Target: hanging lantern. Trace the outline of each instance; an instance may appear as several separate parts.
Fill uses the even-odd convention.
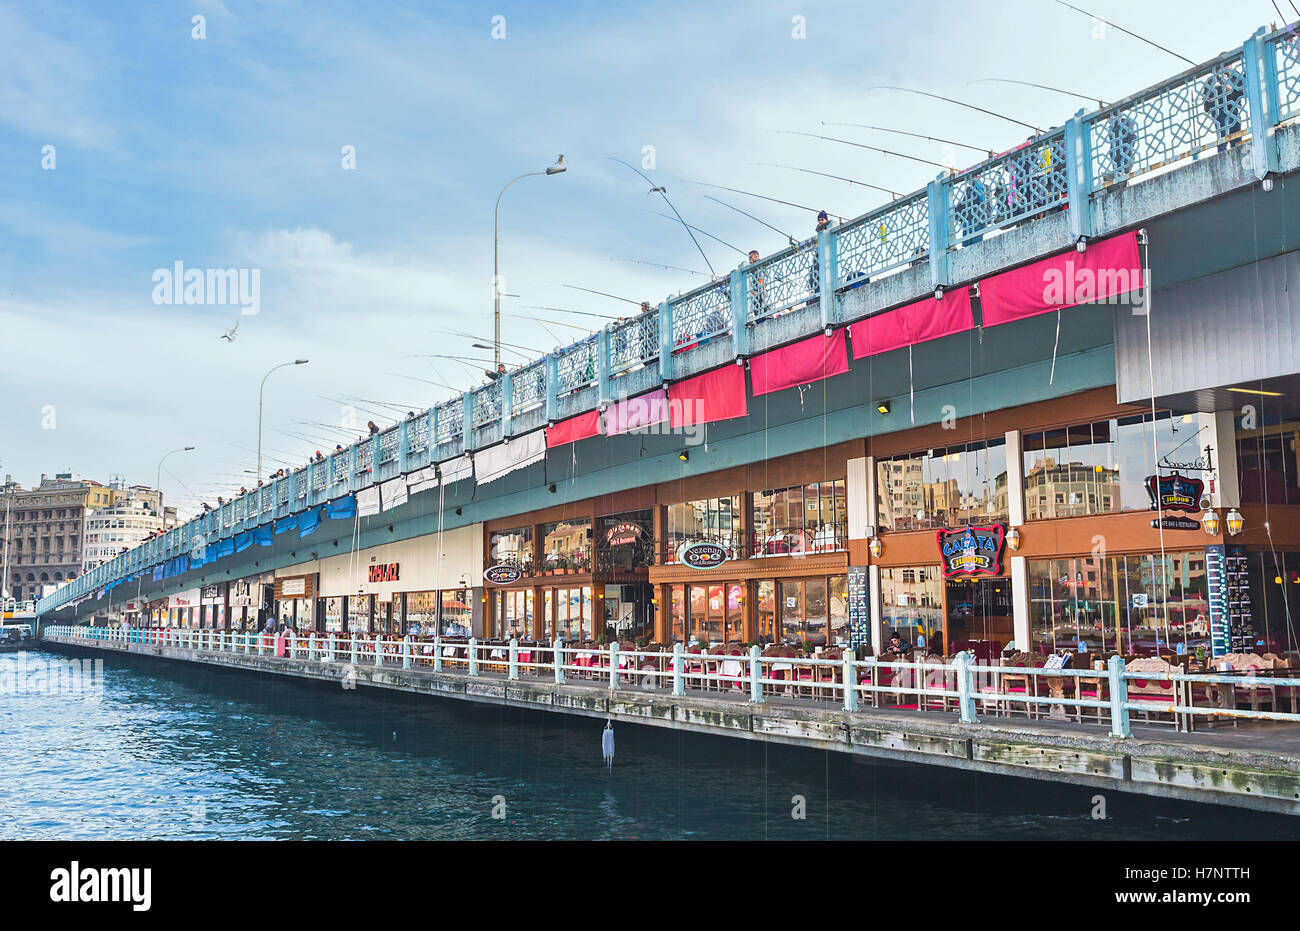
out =
[[[1207,535],[1213,537],[1219,535],[1220,525],[1220,520],[1216,511],[1212,509],[1208,509],[1201,517],[1203,529]]]
[[[1227,518],[1227,526],[1229,535],[1234,536],[1238,535],[1244,527],[1244,518],[1236,508],[1232,508],[1228,513]]]
[[[1018,551],[1021,545],[1021,536],[1020,531],[1016,528],[1011,528],[1006,535],[1005,541],[1008,547],[1013,551]]]
[[[883,548],[882,543],[879,537],[872,537],[869,543],[869,549],[870,553],[873,558],[880,558]]]

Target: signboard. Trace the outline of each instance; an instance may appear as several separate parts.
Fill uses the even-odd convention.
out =
[[[399,563],[390,563],[386,564],[373,564],[368,567],[368,582],[373,583],[395,582],[399,580]]]
[[[314,574],[281,577],[275,580],[274,596],[276,600],[309,599],[315,597],[316,579]]]
[[[198,589],[192,589],[168,596],[168,608],[188,608],[198,606],[200,599],[200,593]]]
[[[645,528],[635,522],[621,522],[608,527],[605,533],[607,545],[614,546],[638,543],[645,533]]]
[[[1204,489],[1203,480],[1184,477],[1176,472],[1168,476],[1154,475],[1146,477],[1145,486],[1151,503],[1150,508],[1154,510],[1169,510],[1193,513],[1200,511],[1200,503]]]
[[[497,564],[486,569],[483,574],[484,579],[491,584],[502,585],[510,584],[519,581],[523,575],[522,570],[517,566],[505,564]]]
[[[701,570],[713,568],[726,562],[728,558],[727,550],[719,544],[704,542],[698,542],[685,545],[677,552],[680,563],[692,569]]]
[[[1136,609],[1146,608],[1149,604],[1149,595],[1146,593],[1132,593],[1132,607]]]
[[[850,647],[856,647],[871,644],[871,620],[868,567],[864,566],[849,566],[847,574],[847,610]]]
[[[225,586],[222,582],[216,584],[203,586],[201,590],[201,600],[203,605],[216,605],[224,603]]]
[[[249,607],[258,606],[257,588],[258,582],[254,579],[244,579],[231,582],[229,588],[229,602],[232,607]]]
[[[966,578],[1001,575],[1002,569],[1001,561],[1006,528],[1000,524],[985,526],[970,526],[957,530],[939,530],[936,537],[942,560],[942,573],[944,578]]]
[[[1199,521],[1186,518],[1176,517],[1167,517],[1150,520],[1150,526],[1154,529],[1177,530],[1195,531],[1201,529],[1201,525]]]

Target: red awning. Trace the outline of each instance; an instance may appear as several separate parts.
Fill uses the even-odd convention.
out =
[[[820,335],[754,357],[749,362],[752,387],[755,396],[819,381],[849,371],[849,364],[843,331],[835,331],[830,338]]]
[[[938,300],[927,298],[899,308],[869,317],[850,326],[849,330],[855,360],[973,329],[973,318],[969,288],[963,287],[946,293]]]
[[[670,411],[670,424],[672,428],[747,416],[747,396],[743,366],[730,365],[671,385],[667,388]]]
[[[984,326],[994,326],[1072,306],[1102,301],[1141,289],[1143,281],[1136,231],[1089,244],[1084,254],[1072,251],[994,276],[979,283]]]
[[[565,420],[546,428],[546,446],[550,448],[563,445],[600,434],[600,410],[595,410]]]
[[[607,409],[605,413],[605,433],[610,436],[629,432],[668,420],[668,402],[666,390],[662,388],[650,392],[620,401]]]

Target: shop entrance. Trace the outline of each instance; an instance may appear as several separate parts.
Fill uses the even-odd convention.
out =
[[[970,648],[972,643],[991,645],[976,649],[976,656],[986,651],[996,655],[1013,639],[1014,628],[1010,579],[1003,577],[971,579],[951,579],[945,581],[945,638],[944,651],[949,654],[958,650]]]

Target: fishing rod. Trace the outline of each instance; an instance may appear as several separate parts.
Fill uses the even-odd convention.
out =
[[[754,216],[736,207],[710,195],[705,195],[705,199],[714,201],[761,224],[765,227],[781,235],[786,237],[790,245],[797,248],[799,244],[797,240],[789,234]]]
[[[630,303],[639,308],[642,302],[596,290],[568,284],[561,284],[562,287],[583,291],[589,293],[607,297],[625,302]]]
[[[666,186],[657,186],[641,171],[623,160],[608,156],[606,157],[615,161],[634,171],[652,187],[648,193],[659,193],[682,224],[687,230],[688,234],[697,248],[713,276],[717,278],[716,273],[694,234],[669,199],[666,190]]]
[[[817,208],[786,201],[755,193],[729,187],[686,179],[681,179],[686,183],[694,184],[741,194],[800,209],[818,213],[822,212]],[[843,217],[836,215],[836,219],[843,221]]]
[[[587,312],[555,307],[534,305],[520,305],[524,309],[529,309],[568,313],[599,318],[607,320],[614,320],[621,319],[614,316],[592,312]]]
[[[849,178],[795,166],[772,163],[749,163],[753,165],[779,168],[798,171],[842,181],[890,194],[895,199],[903,197],[903,195],[886,188]]]
[[[1108,104],[1099,97],[1081,94],[1052,86],[1018,80],[992,78],[990,79],[980,79],[972,82],[968,82],[967,87],[982,83],[1005,83],[1036,88],[1054,92],[1064,95],[1090,101],[1096,100],[1100,108],[1105,108]]]
[[[937,94],[899,86],[885,85],[878,85],[865,89],[868,91],[882,89],[896,90],[928,97],[960,106],[1004,120],[1029,129],[1039,134],[1044,131],[1040,128],[993,111]]]
[[[938,137],[929,136],[922,134],[898,130],[875,125],[843,122],[832,122],[822,121],[821,126],[837,126],[861,128],[917,138],[929,141],[938,142],[987,154],[993,156],[994,150],[970,145]]]
[[[384,374],[416,381],[446,389],[451,391],[458,395],[464,393],[443,383],[420,378],[415,376],[411,376],[395,372],[386,372]]]
[[[529,319],[544,324],[548,324],[557,325],[581,331],[581,332],[590,333],[595,332],[590,328],[576,325],[559,321],[550,320],[545,318],[540,318],[533,315],[513,314],[502,315],[519,319]]]
[[[608,260],[632,263],[670,270],[679,271],[704,277],[710,277],[704,273],[685,268],[640,260],[631,259],[616,257],[607,257]]]
[[[1156,43],[1155,42],[1113,23],[1100,16],[1093,14],[1060,0],[1055,0],[1059,4],[1102,23],[1109,25],[1130,36],[1182,60],[1190,65],[1195,66],[1197,63],[1182,55]]]
[[[433,329],[431,332],[438,333],[445,335],[453,335],[474,340],[491,342],[490,338],[482,337],[476,337],[471,334],[462,331]],[[514,349],[537,354],[544,354],[544,351],[530,347],[500,341],[500,345]]]
[[[690,228],[723,245],[739,253],[743,256],[747,256],[747,252],[731,244],[696,226],[690,226]],[[644,208],[641,209],[673,222],[673,218],[658,212]]]
[[[796,131],[774,130],[778,133],[804,136],[825,141],[830,141],[862,148],[881,153],[911,160],[941,168],[947,171],[956,171],[956,169],[941,163],[911,155],[834,137],[828,137],[810,133]]]

